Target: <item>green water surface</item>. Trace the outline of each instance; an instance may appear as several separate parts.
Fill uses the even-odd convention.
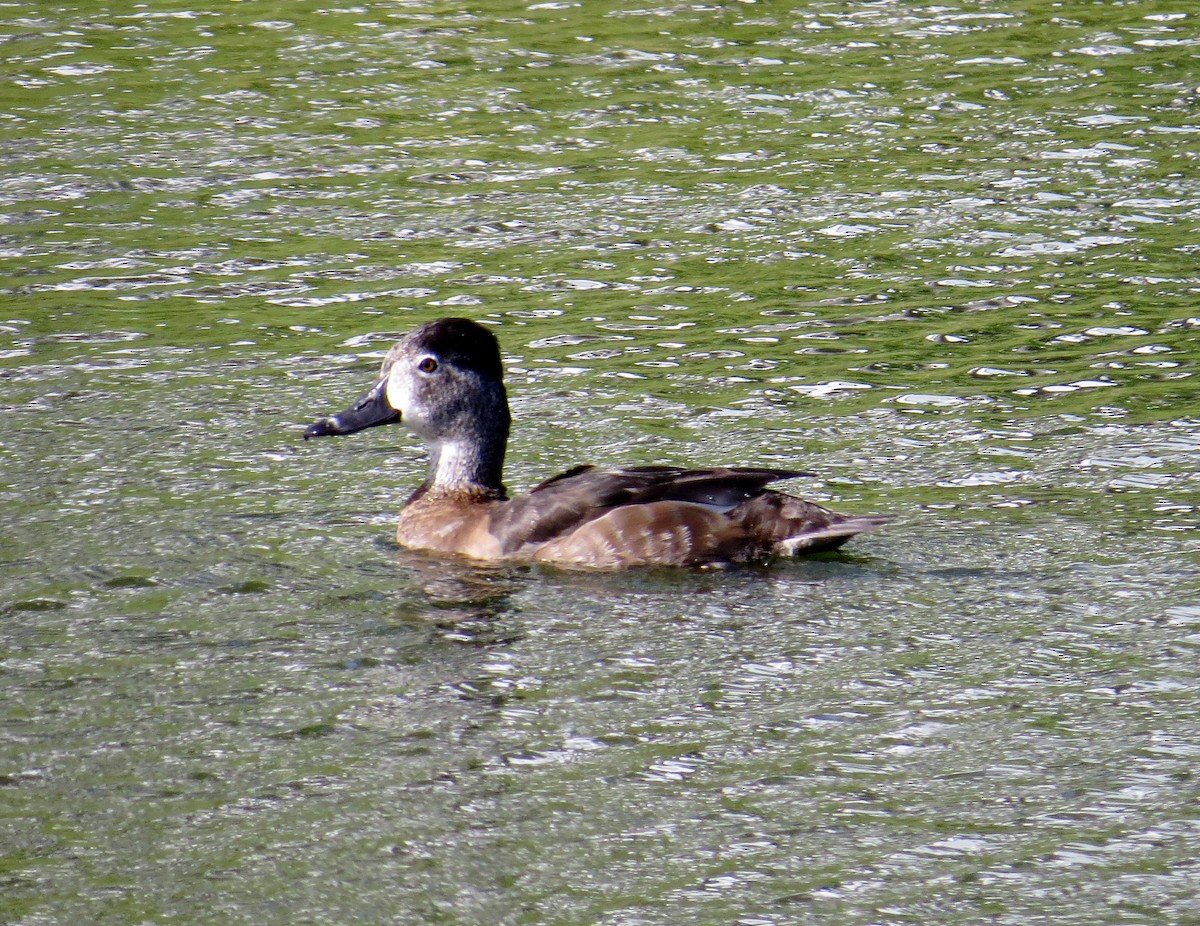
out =
[[[184,3],[0,4],[0,686],[0,922],[18,924],[740,924],[1200,924],[1198,489],[1200,269],[1200,18],[1183,2],[578,2]],[[516,490],[576,463],[773,464],[817,472],[792,488],[846,511],[893,511],[896,522],[835,555],[720,573],[581,574],[448,563],[399,552],[390,542],[396,509],[423,473],[423,450],[398,427],[305,446],[302,426],[357,396],[396,335],[443,314],[487,320],[503,342],[516,421],[507,475]]]

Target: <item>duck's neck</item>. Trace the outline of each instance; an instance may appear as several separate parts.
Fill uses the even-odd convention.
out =
[[[441,442],[430,447],[431,458],[429,470],[421,494],[452,495],[464,494],[492,498],[505,498],[502,473],[505,448],[504,443],[484,445],[471,440]]]
[[[444,406],[433,414],[405,415],[411,427],[425,442],[431,456],[426,479],[409,500],[410,504],[423,496],[454,497],[489,500],[506,498],[502,472],[511,422],[511,414],[503,384],[498,381],[485,383],[464,399],[452,403],[444,396]]]
[[[426,480],[409,501],[425,495],[442,496],[467,496],[488,499],[506,499],[502,472],[510,424],[510,416],[505,402],[498,404],[486,418],[482,415],[457,429],[454,436],[428,441],[430,464]]]

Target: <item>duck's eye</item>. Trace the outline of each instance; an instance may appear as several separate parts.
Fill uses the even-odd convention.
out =
[[[437,360],[431,356],[427,356],[420,361],[417,366],[419,371],[426,374],[430,374],[436,371],[439,365]]]

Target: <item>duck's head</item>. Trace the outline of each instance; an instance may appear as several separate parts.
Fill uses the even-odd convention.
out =
[[[492,331],[466,318],[444,318],[422,325],[402,338],[388,351],[376,383],[346,410],[313,423],[305,430],[304,438],[348,434],[379,425],[404,422],[438,453],[442,448],[473,444],[483,452],[497,444],[502,457],[510,423],[499,345]]]

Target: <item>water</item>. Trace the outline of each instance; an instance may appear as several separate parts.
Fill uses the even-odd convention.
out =
[[[4,7],[0,204],[0,473],[0,673],[0,920],[15,923],[585,923],[589,924],[1196,923],[1199,586],[1196,575],[1198,133],[1197,17],[1181,4],[619,4],[239,4],[213,11],[157,0],[128,9],[97,3]],[[817,471],[800,489],[845,511],[895,511],[897,523],[833,556],[719,573],[596,575],[450,564],[396,551],[389,542],[396,505],[423,470],[421,450],[397,428],[304,446],[302,425],[357,395],[395,334],[446,313],[492,320],[505,349],[517,419],[507,481],[520,488],[577,462],[762,463]]]

